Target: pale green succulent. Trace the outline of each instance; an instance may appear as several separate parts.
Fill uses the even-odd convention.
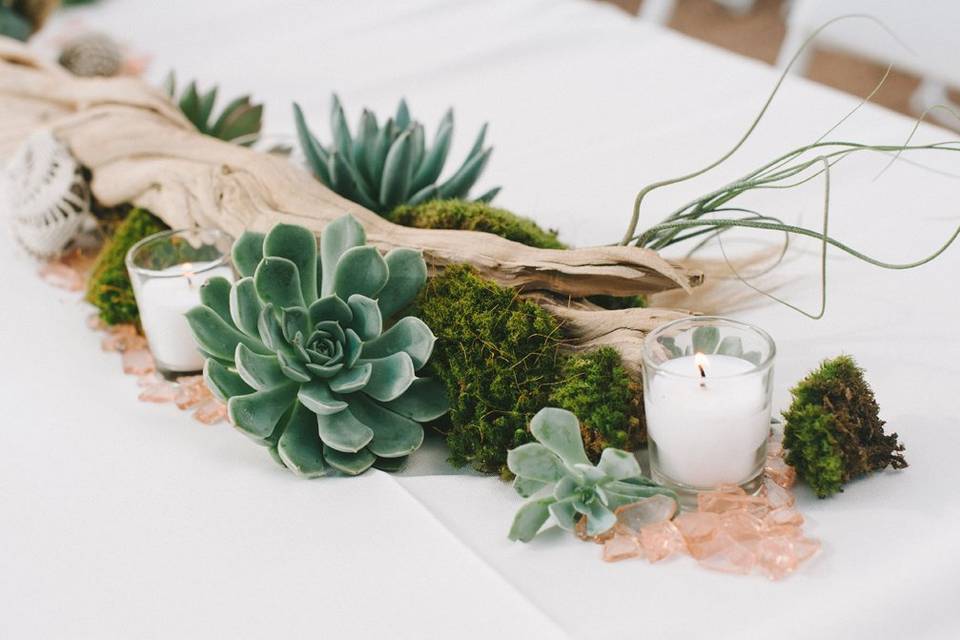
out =
[[[398,470],[423,441],[422,422],[436,419],[448,410],[446,391],[438,381],[415,374],[429,359],[436,338],[418,317],[403,316],[384,329],[384,321],[404,310],[426,282],[426,266],[420,252],[399,247],[382,256],[375,247],[365,245],[365,230],[349,215],[328,224],[321,235],[319,256],[315,234],[302,226],[279,224],[266,235],[246,232],[233,244],[232,257],[241,277],[235,284],[219,277],[208,280],[201,289],[202,305],[187,312],[187,319],[206,361],[204,376],[213,393],[227,403],[229,417],[234,426],[267,448],[278,462],[301,476],[314,477],[337,471],[354,476],[375,465],[386,470]]]
[[[298,104],[294,103],[294,112],[300,146],[315,176],[328,187],[346,198],[382,215],[403,204],[413,205],[435,199],[466,199],[470,190],[482,173],[493,149],[483,147],[487,126],[483,125],[465,161],[457,171],[442,183],[437,183],[447,157],[453,134],[453,112],[449,109],[440,122],[432,145],[427,149],[423,124],[412,119],[405,101],[401,100],[395,115],[380,126],[375,115],[366,109],[362,112],[357,131],[351,135],[339,99],[333,95],[331,111],[332,146],[324,147],[310,131]],[[490,202],[501,189],[496,187],[479,196],[476,201]]]
[[[243,146],[249,146],[258,140],[262,125],[263,105],[253,104],[249,95],[240,96],[228,103],[217,118],[213,118],[218,89],[216,86],[206,92],[198,91],[196,83],[192,80],[180,97],[176,101],[181,111],[201,133]],[[164,90],[171,99],[176,98],[176,81],[174,73],[170,71],[164,83]]]
[[[633,454],[614,448],[604,449],[596,467],[590,463],[585,453],[578,418],[569,411],[549,407],[540,410],[531,421],[529,429],[538,442],[527,443],[508,452],[507,466],[516,476],[513,487],[522,497],[529,497],[553,484],[548,496],[529,501],[517,513],[509,534],[510,539],[527,542],[534,538],[551,514],[561,528],[572,531],[580,517],[586,517],[586,533],[591,536],[600,535],[613,527],[617,520],[614,509],[654,495],[662,494],[678,500],[674,492],[641,475],[640,467]]]

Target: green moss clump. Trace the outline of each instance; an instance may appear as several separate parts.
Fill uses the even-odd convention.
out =
[[[451,409],[445,423],[437,426],[446,435],[452,463],[457,466],[469,465],[485,473],[506,473],[507,450],[533,440],[527,429],[530,418],[546,404],[556,374],[560,333],[558,322],[538,305],[520,298],[515,292],[478,277],[471,267],[456,264],[430,280],[418,298],[416,314],[433,330],[437,340],[427,374],[441,379],[448,389]]]
[[[640,386],[631,380],[623,366],[618,352],[608,346],[590,353],[574,355],[566,359],[559,372],[559,379],[549,398],[549,404],[571,411],[580,418],[582,435],[588,457],[594,462],[598,461],[604,448],[611,447],[632,451],[640,447],[645,440],[643,416],[642,393]]]
[[[386,217],[393,222],[405,226],[420,228],[469,230],[486,232],[533,247],[552,249],[562,249],[567,247],[557,239],[557,232],[544,230],[532,220],[492,206],[486,203],[457,200],[437,200],[415,205],[398,207]]]
[[[551,404],[577,412],[582,422],[589,455],[596,460],[604,446],[617,446],[630,450],[642,443],[642,397],[622,366],[618,352],[606,348],[590,354],[567,356],[561,353],[560,322],[537,305],[518,296],[516,292],[479,277],[471,267],[456,264],[430,280],[417,300],[415,313],[429,325],[438,338],[426,375],[437,376],[447,387],[451,408],[450,414],[433,426],[446,435],[451,463],[457,466],[469,465],[482,472],[509,476],[506,464],[508,450],[533,440],[527,426],[534,413]]]
[[[842,491],[842,486],[854,478],[891,466],[897,470],[908,465],[901,452],[905,449],[895,433],[886,436],[883,430],[884,422],[879,417],[879,409],[873,393],[864,377],[864,373],[848,355],[825,361],[792,390],[793,401],[789,409],[782,414],[785,420],[784,443],[787,463],[795,467],[799,477],[807,483],[821,499]]]
[[[134,208],[116,228],[114,235],[105,242],[98,257],[88,284],[86,299],[99,309],[101,319],[109,325],[139,322],[139,315],[132,287],[124,261],[128,250],[138,241],[150,235],[169,228],[159,219],[144,209]]]

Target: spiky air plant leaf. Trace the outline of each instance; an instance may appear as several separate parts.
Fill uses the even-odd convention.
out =
[[[176,77],[172,71],[167,77],[164,84],[164,90],[171,98],[176,100],[182,112],[201,133],[243,146],[251,146],[259,137],[262,125],[263,104],[252,104],[249,94],[231,100],[220,114],[214,118],[214,110],[218,89],[217,85],[205,93],[198,89],[196,82],[192,81],[177,99],[176,94]]]
[[[231,254],[241,278],[235,283],[213,277],[201,289],[202,304],[186,314],[201,351],[208,358],[203,375],[214,394],[226,401],[232,424],[269,450],[277,461],[298,475],[316,478],[336,471],[354,476],[374,465],[396,471],[423,440],[422,422],[438,418],[448,410],[446,391],[437,380],[416,376],[431,356],[435,338],[428,326],[412,315],[388,322],[411,302],[427,280],[426,262],[416,250],[397,248],[382,256],[376,248],[365,245],[365,231],[353,217],[347,215],[329,224],[321,235],[319,256],[314,234],[302,226],[278,224],[267,235],[246,232],[236,241]]]
[[[610,447],[603,451],[597,466],[592,465],[585,454],[578,418],[572,413],[562,409],[548,407],[539,411],[531,420],[530,429],[537,442],[528,443],[509,451],[508,467],[516,476],[513,487],[522,497],[529,497],[551,486],[547,495],[527,502],[516,515],[509,534],[510,539],[528,542],[534,538],[551,515],[562,529],[573,531],[579,519],[586,516],[586,531],[589,536],[597,536],[612,528],[616,522],[615,509],[656,494],[663,494],[677,500],[676,494],[641,475],[640,467],[632,454]]]
[[[331,116],[332,143],[324,147],[309,129],[299,105],[294,103],[294,113],[300,145],[311,169],[318,179],[337,193],[379,214],[386,215],[399,205],[413,205],[436,199],[467,199],[469,191],[480,177],[492,152],[492,147],[484,147],[487,125],[483,125],[463,164],[444,181],[439,181],[452,141],[454,122],[453,110],[448,110],[439,123],[432,143],[428,148],[423,124],[411,118],[405,101],[401,100],[395,115],[380,125],[375,114],[364,108],[355,132],[350,132],[340,100],[335,94],[332,99]],[[490,202],[501,189],[496,187],[479,196],[475,201]]]

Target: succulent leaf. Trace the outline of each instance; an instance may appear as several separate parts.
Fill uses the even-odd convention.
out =
[[[299,401],[317,415],[332,415],[340,412],[347,408],[348,404],[333,393],[330,386],[323,380],[314,380],[301,386],[298,396]]]
[[[253,351],[260,353],[270,353],[259,341],[240,332],[210,308],[205,306],[200,306],[192,309],[186,313],[186,317],[195,339],[202,350],[215,357],[231,361],[237,345],[244,344]]]
[[[348,304],[351,310],[353,317],[350,327],[361,340],[372,340],[382,333],[382,317],[376,301],[364,295],[354,294],[349,297]]]
[[[550,516],[552,506],[548,500],[539,500],[526,503],[516,515],[509,533],[509,539],[516,541],[527,542],[531,541],[536,535]]]
[[[278,308],[302,307],[306,306],[302,293],[299,271],[296,265],[288,259],[280,257],[265,256],[255,272],[254,279],[258,295],[266,303],[271,304]]]
[[[303,299],[308,306],[317,299],[317,241],[315,235],[307,229],[298,225],[282,224],[277,224],[266,236],[263,242],[263,251],[266,256],[286,258],[295,264],[297,268]]]
[[[368,449],[377,456],[383,458],[393,458],[407,456],[421,446],[424,436],[423,428],[419,423],[386,409],[380,404],[360,396],[351,402],[350,410],[358,420],[372,429],[374,434]]]
[[[509,451],[508,456],[508,467],[519,477],[546,483],[559,481],[563,474],[561,462],[551,451],[541,444],[537,443],[528,443]]]
[[[298,475],[309,478],[324,476],[330,473],[330,468],[323,456],[323,446],[318,434],[316,418],[313,412],[302,404],[297,403],[276,446],[277,453],[283,465]]]
[[[324,445],[323,452],[324,459],[328,464],[344,474],[351,475],[358,475],[371,467],[377,458],[365,448],[357,453],[348,453],[339,451],[328,446]]]
[[[288,381],[273,388],[230,398],[227,403],[228,415],[234,426],[257,439],[266,439],[273,433],[280,420],[287,411],[295,398],[297,393],[297,385]]]
[[[419,251],[406,248],[396,248],[387,253],[384,259],[388,268],[389,278],[377,300],[382,316],[391,317],[408,306],[423,287],[427,280],[427,271],[424,259]]]
[[[413,316],[408,316],[401,319],[386,331],[370,341],[364,343],[360,356],[365,359],[373,359],[382,358],[401,351],[409,355],[413,363],[415,370],[419,370],[429,359],[436,339],[431,331],[423,321]]]
[[[224,277],[216,276],[209,279],[201,285],[199,293],[202,304],[212,309],[222,318],[228,323],[232,322],[230,310],[230,304],[229,300],[232,284]]]
[[[518,494],[526,498],[554,483],[550,497],[529,502],[517,513],[510,534],[511,539],[527,541],[533,538],[545,522],[544,509],[554,518],[562,529],[573,530],[580,518],[585,517],[587,534],[593,536],[600,535],[613,527],[617,520],[614,509],[652,495],[663,494],[677,500],[675,493],[640,475],[640,467],[632,454],[613,448],[604,449],[597,467],[590,464],[585,454],[578,420],[571,412],[560,409],[548,407],[539,411],[531,421],[530,431],[539,442],[527,443],[508,452],[508,469],[516,475],[514,487]]]
[[[230,397],[252,393],[254,389],[247,385],[237,373],[231,371],[215,359],[208,359],[205,364],[203,373],[205,382],[213,394],[222,401],[227,402]]]
[[[366,238],[364,229],[353,217],[348,215],[337,219],[326,226],[321,236],[321,252],[322,278],[321,295],[325,297],[334,293],[334,277],[339,261],[345,252],[355,247],[359,247],[365,244]]]
[[[257,293],[253,277],[246,277],[240,279],[231,287],[228,300],[231,321],[236,327],[249,336],[258,338],[260,336],[258,325],[263,306]]]
[[[411,384],[407,391],[397,398],[382,405],[396,413],[422,423],[437,419],[449,411],[449,404],[444,386],[437,380],[432,378],[417,378]]]
[[[254,232],[246,231],[235,241],[231,251],[232,260],[235,267],[242,277],[252,277],[257,267],[263,258],[263,247],[265,238],[264,234]]]
[[[584,464],[589,465],[589,461],[584,451],[579,422],[574,414],[566,410],[548,407],[541,410],[532,419],[530,425],[531,432],[539,442],[559,457],[566,465],[571,467],[576,464]]]
[[[263,105],[253,105],[249,96],[241,96],[230,101],[215,121],[211,122],[218,91],[216,86],[206,92],[199,91],[196,82],[191,81],[184,92],[176,102],[185,116],[201,133],[246,146],[256,141],[262,126]],[[176,84],[173,72],[171,72],[164,83],[164,90],[171,98],[175,97]]]
[[[426,267],[418,251],[396,250],[385,260],[375,248],[365,246],[363,228],[348,215],[328,225],[321,238],[319,257],[314,236],[307,229],[280,224],[265,235],[244,234],[232,250],[243,277],[235,283],[212,279],[201,295],[203,304],[186,315],[202,352],[207,359],[204,374],[215,394],[228,402],[228,415],[236,427],[267,447],[276,461],[302,477],[316,477],[336,472],[355,475],[375,464],[383,469],[399,469],[423,441],[422,421],[436,419],[449,409],[444,386],[434,380],[416,377],[415,371],[428,359],[435,338],[423,322],[413,317],[401,318],[384,334],[380,297],[390,315],[405,308],[425,281]]]
[[[437,184],[447,159],[453,135],[454,121],[452,109],[446,112],[438,125],[431,145],[427,145],[424,126],[411,118],[406,102],[401,100],[394,117],[386,120],[382,127],[378,127],[376,116],[366,108],[361,114],[355,136],[351,135],[341,102],[333,95],[330,114],[333,143],[324,148],[309,129],[300,106],[294,103],[294,115],[299,143],[310,167],[319,180],[338,193],[382,215],[387,215],[399,204],[414,204],[441,197],[465,198],[483,171],[493,149],[484,147],[487,125],[483,125],[470,152],[459,169],[442,185]],[[488,190],[481,198],[490,201],[500,189]]]
[[[366,361],[372,366],[371,374],[367,383],[363,388],[364,393],[382,402],[388,402],[401,396],[411,385],[415,378],[415,372],[412,360],[408,354],[402,351],[383,358]]]
[[[355,453],[365,448],[372,441],[374,433],[372,429],[358,420],[350,409],[331,414],[317,414],[317,420],[320,438],[326,446],[342,452]]]
[[[345,251],[337,264],[333,279],[333,286],[334,292],[340,299],[349,300],[355,293],[370,298],[375,298],[386,284],[389,277],[389,268],[384,258],[374,246],[358,246]]]

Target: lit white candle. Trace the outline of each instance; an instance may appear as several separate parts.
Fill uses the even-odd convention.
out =
[[[697,354],[668,360],[660,364],[649,389],[645,389],[646,418],[649,438],[657,450],[660,472],[674,481],[693,488],[711,488],[723,484],[740,484],[755,473],[759,462],[757,453],[769,434],[770,408],[765,387],[765,376],[758,372],[754,375],[742,375],[756,368],[754,364],[739,357]]]
[[[156,276],[143,281],[137,294],[137,299],[142,326],[152,352],[159,367],[172,372],[189,372],[201,370],[205,361],[200,354],[184,314],[192,308],[200,304],[200,286],[210,278],[220,276],[233,281],[233,270],[227,265],[210,268],[212,263],[185,263],[156,272]]]

